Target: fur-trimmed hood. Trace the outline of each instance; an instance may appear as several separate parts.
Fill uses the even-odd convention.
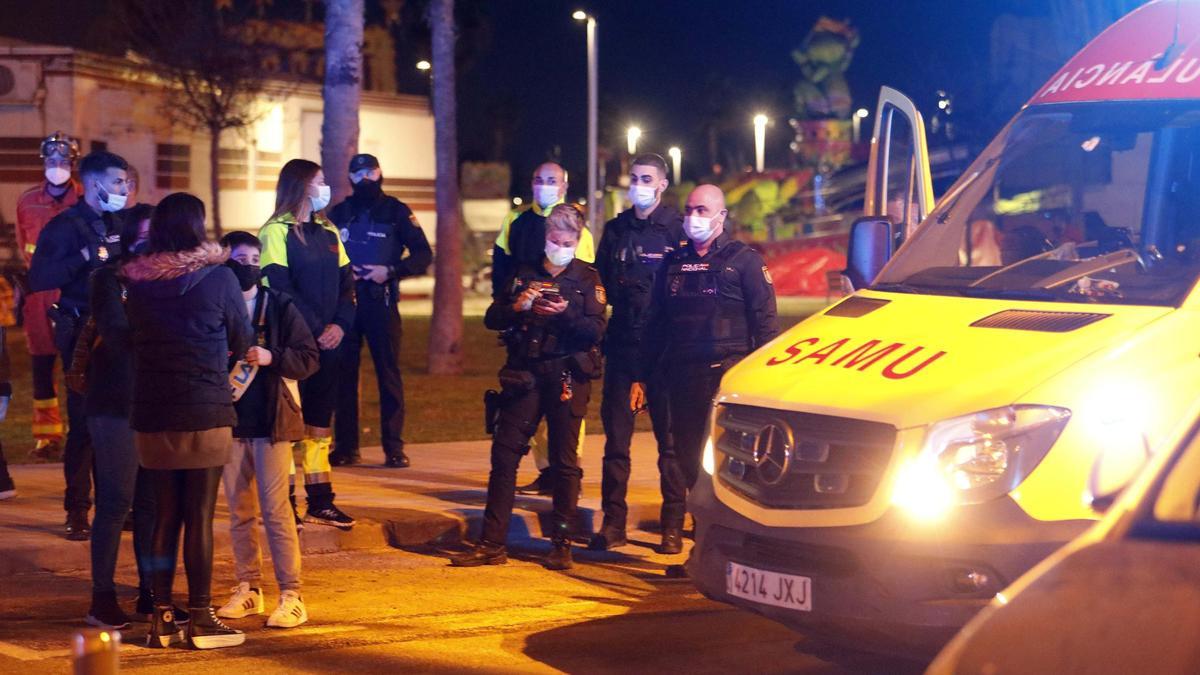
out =
[[[130,284],[153,282],[153,286],[161,286],[164,293],[170,295],[181,295],[191,288],[229,258],[229,250],[214,242],[206,242],[196,248],[184,251],[154,253],[139,257],[123,265],[120,270],[119,276]]]

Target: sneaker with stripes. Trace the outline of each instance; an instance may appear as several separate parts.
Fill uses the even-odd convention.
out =
[[[264,613],[264,604],[261,589],[252,587],[246,582],[242,582],[232,589],[233,595],[228,602],[217,611],[217,617],[231,619],[237,619]]]
[[[308,617],[305,605],[298,591],[292,590],[282,591],[277,608],[272,612],[267,622],[267,626],[279,628],[292,628],[307,622]]]

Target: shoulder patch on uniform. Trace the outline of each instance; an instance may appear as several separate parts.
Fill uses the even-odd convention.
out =
[[[763,276],[765,280],[769,285],[773,285],[773,280],[768,268],[765,264],[762,267]]]
[[[603,285],[596,284],[595,289],[595,296],[598,302],[602,305],[606,305],[607,303],[606,291]]]

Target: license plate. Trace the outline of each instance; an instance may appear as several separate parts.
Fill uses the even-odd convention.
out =
[[[812,611],[811,578],[756,569],[733,562],[727,562],[726,581],[727,593],[733,596],[764,604],[800,611]]]

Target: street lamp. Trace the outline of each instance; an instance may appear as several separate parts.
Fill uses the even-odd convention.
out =
[[[419,70],[425,72],[430,71],[432,67],[430,61],[426,60],[421,60],[417,62],[416,67]]]
[[[587,60],[588,126],[587,150],[588,154],[587,182],[588,186],[587,208],[589,224],[595,227],[597,223],[600,199],[598,195],[598,148],[598,59],[597,26],[595,18],[582,10],[577,10],[571,15],[574,20],[586,23]]]
[[[637,143],[642,133],[639,127],[632,126],[627,129],[627,146],[628,152],[631,156],[636,153]]]
[[[674,185],[679,185],[681,182],[681,149],[678,147],[672,147],[667,151],[672,160],[673,168],[673,177]]]
[[[765,166],[765,130],[769,120],[766,115],[760,113],[753,118],[755,142],[755,167],[757,173],[763,173]]]
[[[865,108],[858,108],[855,112],[852,118],[852,139],[853,143],[859,143],[861,138],[861,125],[862,121],[869,116],[869,111]]]

